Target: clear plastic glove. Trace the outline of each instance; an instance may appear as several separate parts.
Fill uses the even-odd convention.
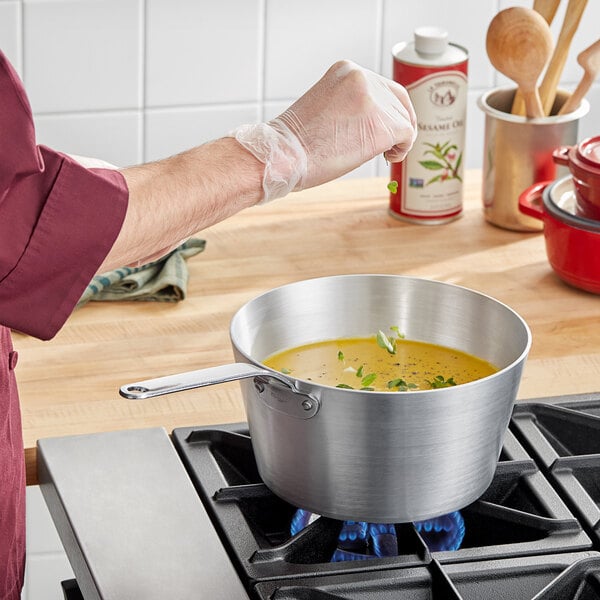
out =
[[[265,165],[263,182],[264,202],[285,196],[292,191],[297,191],[321,184],[341,176],[381,153],[391,162],[400,162],[413,145],[416,135],[416,116],[407,92],[403,86],[348,61],[340,61],[332,66],[315,85],[280,116],[267,123],[241,126],[229,134]]]

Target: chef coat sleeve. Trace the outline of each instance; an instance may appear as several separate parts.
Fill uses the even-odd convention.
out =
[[[102,169],[87,169],[69,157],[44,146],[36,145],[32,113],[22,84],[4,54],[0,50],[0,324],[42,339],[49,339],[55,335],[72,311],[79,298],[110,250],[120,230],[127,208],[128,192],[124,177],[117,171]]]

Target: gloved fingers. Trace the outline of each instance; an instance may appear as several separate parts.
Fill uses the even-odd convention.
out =
[[[393,163],[397,163],[402,161],[410,150],[413,144],[405,144],[398,144],[393,146],[388,150],[383,153],[384,157],[388,162]]]
[[[378,117],[381,132],[387,129],[389,133],[389,146],[382,149],[387,160],[391,162],[400,162],[406,155],[414,143],[417,133],[417,120],[415,112],[406,89],[396,82],[379,77],[379,92],[375,98],[380,111]]]
[[[388,153],[394,162],[402,160],[414,143],[416,136],[417,120],[415,111],[406,88],[396,82],[348,61],[342,61],[335,73],[344,75],[349,81],[353,96],[358,99],[358,104],[355,108],[357,117],[363,121],[360,131],[363,135],[368,131],[370,135],[363,137],[365,154],[362,160],[367,160],[380,153]],[[365,123],[370,125],[370,130],[365,127]]]
[[[394,81],[390,80],[385,80],[385,84],[389,90],[398,100],[400,104],[392,104],[393,109],[399,111],[397,112],[409,120],[412,127],[416,130],[417,124],[417,119],[415,111],[406,88]]]

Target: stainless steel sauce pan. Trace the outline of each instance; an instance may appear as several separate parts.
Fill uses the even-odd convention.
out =
[[[233,317],[229,333],[237,363],[125,385],[119,391],[127,398],[145,398],[240,378],[252,442],[260,475],[269,489],[291,504],[331,518],[386,522],[406,522],[426,519],[460,509],[477,499],[491,483],[517,393],[523,367],[531,344],[531,334],[525,321],[509,307],[486,295],[447,283],[393,275],[345,275],[306,280],[273,289],[245,304]],[[460,349],[491,362],[500,370],[491,376],[454,387],[410,392],[377,392],[343,389],[320,385],[271,370],[260,363],[271,353],[298,345],[327,339],[370,335],[395,325],[408,338]]]

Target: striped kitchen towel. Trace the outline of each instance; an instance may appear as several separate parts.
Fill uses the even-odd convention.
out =
[[[90,301],[142,301],[177,302],[182,300],[186,297],[189,274],[186,262],[187,259],[203,251],[205,247],[205,240],[191,238],[160,259],[139,267],[123,267],[94,277],[84,292],[77,306],[80,307]]]

